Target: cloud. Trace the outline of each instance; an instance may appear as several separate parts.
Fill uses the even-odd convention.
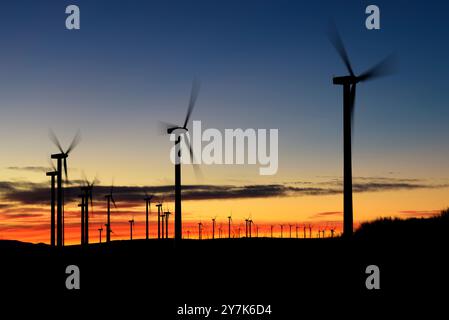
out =
[[[331,211],[327,212],[320,212],[316,213],[310,217],[313,218],[324,217],[341,215],[344,213],[341,211]]]
[[[297,182],[289,183],[233,185],[182,185],[183,200],[209,200],[232,199],[265,198],[296,196],[319,196],[336,195],[342,193],[342,182],[337,179],[315,183],[315,185],[307,184],[301,187]],[[25,205],[46,205],[49,201],[50,191],[48,182],[40,183],[34,183],[23,181],[0,181],[0,196],[9,203],[13,203]],[[146,193],[156,195],[156,200],[173,201],[174,185],[148,186],[114,186],[113,192],[116,202],[128,208],[140,206]],[[364,178],[360,181],[355,180],[353,187],[354,193],[437,188],[449,187],[447,184],[427,184],[415,179],[391,179],[375,177],[377,178]],[[64,197],[66,203],[79,200],[80,188],[73,184],[65,188]],[[110,186],[99,185],[94,187],[94,202],[104,203],[104,196],[110,193]],[[73,181],[78,184],[83,181]]]
[[[440,214],[441,212],[441,210],[424,210],[418,211],[420,210],[406,210],[402,211],[399,211],[400,214],[405,215],[408,217],[428,217]]]
[[[10,170],[23,171],[36,172],[40,173],[51,170],[50,168],[41,166],[25,166],[21,167],[15,166],[11,166],[6,168]]]

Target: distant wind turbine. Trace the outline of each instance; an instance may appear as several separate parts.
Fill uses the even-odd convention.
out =
[[[76,146],[79,143],[80,137],[79,131],[75,136],[67,149],[64,151],[59,141],[54,132],[50,130],[49,135],[51,140],[57,147],[61,153],[53,154],[51,155],[51,159],[57,159],[57,210],[56,233],[56,245],[60,247],[64,245],[64,219],[63,196],[62,175],[62,171],[64,168],[66,183],[68,183],[68,178],[67,159],[70,153]]]
[[[149,215],[151,212],[151,201],[153,197],[152,195],[148,195],[146,191],[145,190],[145,195],[144,199],[146,204],[146,240],[150,239],[149,238]]]
[[[53,162],[51,162],[52,167],[53,171],[46,172],[46,176],[50,176],[51,178],[51,190],[50,194],[51,196],[50,205],[51,209],[50,218],[50,242],[51,246],[55,246],[55,239],[56,233],[55,226],[56,228],[55,221],[56,223],[55,210],[55,203],[56,197],[55,186],[56,178],[58,174],[58,172],[54,166]]]
[[[110,218],[111,210],[111,201],[115,208],[117,208],[116,203],[113,196],[113,184],[111,184],[110,192],[105,197],[107,200],[107,215],[106,234],[106,242],[109,243],[111,239],[111,222]]]

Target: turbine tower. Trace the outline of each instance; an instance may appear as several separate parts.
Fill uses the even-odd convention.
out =
[[[199,222],[198,225],[198,230],[199,240],[202,240],[202,229],[203,225],[202,222]]]
[[[161,225],[162,209],[162,202],[161,202],[156,205],[156,206],[158,209],[158,239],[162,238],[161,237]]]
[[[216,217],[212,218],[212,239],[215,239],[215,227]]]
[[[94,183],[98,180],[95,178],[91,183],[86,179],[88,178],[84,178],[85,182],[85,185],[81,187],[81,189],[84,193],[84,195],[82,203],[84,203],[84,207],[81,208],[85,210],[82,210],[82,215],[84,218],[81,223],[83,228],[82,233],[84,236],[83,244],[88,244],[89,242],[89,199],[90,201],[91,208],[93,214],[93,189]]]
[[[81,198],[81,203],[77,206],[81,208],[81,228],[80,233],[81,235],[80,244],[83,245],[85,244],[85,233],[84,235],[85,229],[85,225],[84,227],[85,219],[85,195],[86,194],[82,193],[78,196]]]
[[[51,246],[55,246],[55,236],[56,231],[55,229],[56,225],[55,224],[56,220],[55,213],[55,198],[56,200],[55,193],[55,186],[56,178],[58,174],[58,172],[54,166],[51,162],[53,171],[46,172],[46,176],[50,176],[51,180],[51,188],[50,195],[51,193],[50,208],[51,208],[50,215],[50,242]]]
[[[54,132],[50,130],[49,136],[52,141],[57,147],[61,153],[53,154],[51,155],[51,159],[56,159],[57,163],[57,210],[56,233],[56,245],[60,247],[64,246],[64,224],[63,191],[62,171],[64,168],[66,183],[68,183],[67,163],[67,159],[70,153],[76,146],[79,142],[80,138],[79,132],[76,134],[68,148],[64,151],[59,141]]]
[[[146,240],[150,239],[149,238],[149,214],[151,211],[151,201],[153,197],[152,195],[148,195],[146,191],[144,199],[146,204]]]
[[[98,229],[99,233],[99,243],[102,243],[102,234],[103,228],[101,227]]]
[[[165,213],[164,211],[165,221],[165,238],[168,239],[168,229],[169,217],[171,214],[171,213],[168,209]]]
[[[130,225],[130,240],[133,240],[133,232],[134,222],[135,224],[134,220],[134,216],[132,219],[128,221]]]
[[[228,215],[228,237],[230,240],[231,236],[231,229],[232,217],[232,213],[229,217]]]
[[[331,25],[329,32],[329,39],[342,59],[350,75],[335,77],[333,79],[333,84],[343,86],[343,121],[344,167],[343,171],[344,179],[344,205],[343,234],[345,238],[350,238],[353,233],[353,210],[352,187],[352,140],[351,136],[352,132],[352,126],[356,93],[356,86],[358,83],[373,79],[385,75],[390,74],[393,66],[392,55],[386,58],[372,68],[357,76],[353,70],[348,55],[338,31],[336,25]]]
[[[115,208],[117,208],[116,203],[113,196],[113,184],[112,184],[110,189],[110,193],[105,196],[105,197],[107,201],[107,215],[106,234],[106,241],[107,243],[110,242],[111,236],[111,223],[110,219],[111,207],[111,201]]]

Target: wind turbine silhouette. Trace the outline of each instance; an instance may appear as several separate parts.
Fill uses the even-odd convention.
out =
[[[175,134],[175,205],[175,234],[174,239],[179,242],[182,238],[182,220],[181,189],[181,136],[185,137],[188,130],[187,126],[196,102],[199,91],[199,82],[194,80],[192,86],[190,99],[185,120],[182,126],[167,124],[165,123],[167,135]],[[193,150],[188,138],[184,138],[185,142],[188,146],[194,170],[196,174],[199,174],[199,169],[195,163],[196,162],[194,157]]]
[[[329,30],[329,38],[349,72],[348,76],[339,76],[333,78],[333,85],[343,85],[343,122],[344,156],[344,219],[343,234],[345,238],[351,238],[353,231],[353,211],[352,188],[352,140],[351,136],[352,132],[354,110],[356,94],[356,84],[390,74],[393,68],[394,62],[391,55],[386,58],[376,65],[358,76],[354,73],[346,50],[337,28],[335,24],[331,23]]]
[[[145,190],[145,195],[144,199],[146,204],[146,240],[150,239],[149,238],[149,215],[151,212],[151,201],[153,197],[153,195],[148,195],[146,191]]]
[[[158,209],[158,239],[162,238],[161,237],[161,225],[162,209],[162,201],[160,201],[156,206]]]
[[[55,167],[53,163],[51,161],[52,171],[46,172],[46,176],[50,176],[51,178],[51,199],[50,204],[51,208],[50,219],[50,240],[51,246],[55,246],[55,216],[55,186],[55,180],[58,174],[58,172]]]
[[[171,213],[168,209],[165,213],[164,211],[165,221],[165,229],[166,227],[165,236],[167,240],[168,238],[168,227],[169,217],[171,214]]]
[[[230,216],[228,216],[228,237],[230,240],[231,236],[231,230],[232,216],[232,212]]]
[[[330,230],[331,234],[331,238],[333,238],[334,237],[335,227],[331,227]]]
[[[200,240],[202,240],[202,229],[203,225],[202,222],[199,222],[198,225],[199,230],[198,228],[199,241]]]
[[[102,243],[102,233],[103,229],[101,225],[99,229],[98,228],[99,234],[99,243]]]
[[[132,219],[128,221],[130,225],[130,240],[133,240],[133,228],[135,223],[134,218],[134,216]]]
[[[107,215],[106,234],[106,242],[110,242],[111,234],[111,222],[110,218],[111,208],[111,201],[115,209],[116,207],[117,209],[116,203],[113,197],[113,183],[111,184],[110,193],[104,196],[107,200]]]
[[[86,177],[84,177],[85,185],[81,187],[81,189],[84,193],[82,204],[84,204],[84,207],[82,207],[82,219],[85,218],[83,219],[81,224],[83,229],[82,231],[82,235],[84,235],[84,239],[83,239],[82,243],[87,244],[89,243],[89,199],[91,207],[92,211],[92,215],[93,213],[93,187],[97,180],[96,178],[91,182],[88,181]]]
[[[64,174],[65,172],[66,183],[68,183],[68,178],[67,159],[70,153],[76,146],[80,140],[80,133],[78,132],[74,137],[68,148],[64,151],[59,141],[54,132],[50,129],[49,134],[50,140],[56,145],[60,152],[56,154],[51,154],[51,159],[57,159],[57,210],[56,233],[56,245],[60,247],[64,245],[64,223],[63,192],[62,171],[64,167]]]
[[[80,244],[83,245],[85,244],[85,214],[86,200],[85,195],[86,194],[82,193],[78,196],[81,198],[81,203],[77,206],[81,208],[81,232],[80,230],[81,235]]]
[[[212,218],[212,239],[215,239],[215,229],[216,217]]]

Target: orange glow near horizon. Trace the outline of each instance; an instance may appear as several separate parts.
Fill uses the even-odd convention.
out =
[[[341,234],[342,215],[342,195],[331,195],[327,196],[312,196],[219,200],[183,201],[183,238],[198,239],[198,223],[203,222],[203,239],[212,238],[212,218],[216,218],[215,238],[219,238],[220,228],[223,238],[228,236],[228,216],[232,215],[231,237],[238,237],[239,231],[241,237],[245,237],[245,219],[250,218],[254,221],[252,235],[256,237],[256,227],[259,237],[271,237],[271,225],[274,225],[273,237],[281,237],[281,225],[284,225],[283,236],[288,238],[292,224],[292,237],[296,239],[296,225],[299,225],[298,234],[300,238],[304,237],[303,225],[312,226],[312,237],[317,237],[319,230],[325,230],[326,237],[331,236],[330,229],[335,230],[335,235]],[[431,189],[385,192],[354,193],[354,205],[355,227],[361,222],[381,217],[427,217],[438,213],[448,205],[444,199],[448,188]],[[0,239],[18,240],[35,243],[49,243],[49,226],[50,216],[48,207],[26,206],[22,208],[16,208],[13,214],[8,215],[8,209],[3,209],[1,213],[9,218],[3,220],[0,226]],[[111,213],[112,240],[126,240],[130,238],[130,229],[128,220],[134,218],[135,222],[132,239],[145,239],[145,208],[143,200],[141,206],[117,202],[118,209]],[[65,207],[65,245],[80,244],[80,213],[75,203],[67,203]],[[90,217],[90,242],[94,243],[99,242],[99,228],[103,225],[102,238],[105,242],[105,228],[106,212],[104,204],[94,204],[94,215]],[[153,203],[150,215],[150,238],[157,238],[157,211]],[[173,237],[174,213],[169,218],[169,237]],[[165,203],[166,208],[173,209],[173,203]],[[306,229],[307,238],[310,230]]]

